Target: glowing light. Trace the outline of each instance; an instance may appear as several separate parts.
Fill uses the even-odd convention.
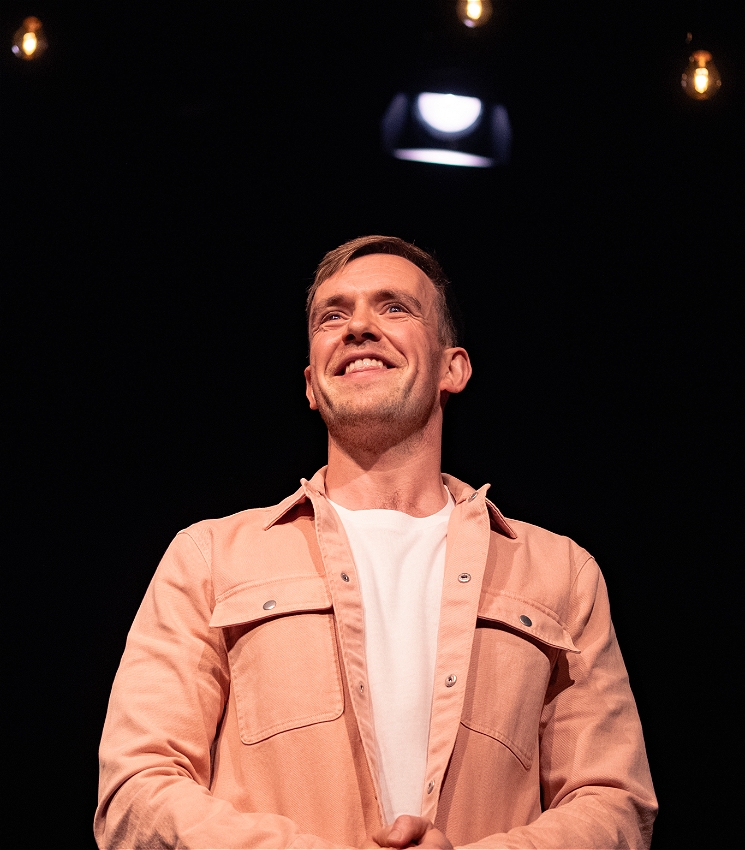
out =
[[[693,82],[695,90],[700,93],[705,92],[709,86],[709,71],[705,68],[696,68],[694,72],[694,78]]]
[[[681,84],[685,92],[691,97],[698,100],[708,99],[716,93],[721,85],[720,75],[713,62],[711,53],[704,50],[699,50],[694,52],[690,58],[688,66],[682,75]]]
[[[494,165],[494,159],[487,157],[451,150],[424,148],[415,149],[394,149],[393,156],[398,159],[456,166],[487,168]]]
[[[421,118],[429,129],[449,137],[456,138],[465,134],[475,127],[481,116],[483,109],[481,100],[474,97],[468,97],[451,94],[431,93],[421,93],[417,98],[417,109]]]
[[[482,16],[483,10],[481,0],[469,0],[466,5],[466,14],[470,20],[477,21]]]
[[[473,28],[481,26],[489,20],[492,14],[493,9],[491,0],[458,0],[456,7],[456,11],[462,23],[469,28]]]
[[[34,53],[38,45],[37,36],[32,32],[27,32],[23,34],[22,45],[22,51],[28,56]]]
[[[29,60],[38,58],[47,49],[47,41],[43,30],[41,21],[37,17],[30,16],[25,19],[22,25],[16,32],[13,39],[12,48],[12,52],[20,58]]]

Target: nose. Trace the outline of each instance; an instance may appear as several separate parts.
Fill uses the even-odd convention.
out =
[[[367,340],[379,340],[381,335],[376,316],[373,310],[360,306],[355,309],[348,321],[344,338],[345,342],[361,342]]]

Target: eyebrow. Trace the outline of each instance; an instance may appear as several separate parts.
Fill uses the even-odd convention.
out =
[[[422,304],[414,295],[397,290],[388,288],[375,291],[373,295],[374,301],[379,302],[389,300],[400,301],[420,313],[422,312]],[[354,300],[345,294],[338,294],[324,299],[313,306],[311,317],[311,323],[317,319],[318,314],[331,307],[340,306]]]

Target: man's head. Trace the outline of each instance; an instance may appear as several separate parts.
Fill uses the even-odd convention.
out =
[[[327,253],[318,266],[313,283],[308,291],[306,303],[306,314],[310,328],[311,312],[315,294],[318,288],[325,280],[341,271],[347,264],[360,257],[375,254],[385,254],[399,256],[407,260],[424,272],[434,286],[436,293],[436,301],[439,319],[439,336],[443,347],[453,347],[461,344],[458,324],[459,314],[452,293],[450,284],[439,262],[431,255],[420,248],[397,237],[374,235],[354,239]]]
[[[380,236],[356,241],[361,254],[345,245],[330,254],[323,260],[309,297],[310,365],[305,369],[307,397],[313,409],[319,409],[332,438],[351,447],[352,443],[372,450],[406,440],[418,434],[439,432],[443,405],[451,392],[461,392],[471,374],[466,350],[450,344],[454,333],[444,294],[447,279],[432,258],[402,241]],[[421,266],[425,263],[441,284],[437,286]],[[413,263],[403,252],[407,252],[419,262]]]

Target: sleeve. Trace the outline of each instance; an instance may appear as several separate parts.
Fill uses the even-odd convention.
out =
[[[210,793],[211,753],[228,697],[230,684],[228,662],[220,630],[208,627],[214,601],[210,571],[201,551],[188,533],[181,532],[170,546],[157,570],[134,621],[113,686],[100,747],[99,801],[94,822],[94,832],[99,848],[309,848],[330,848],[336,846],[317,836],[304,834],[292,820],[276,814],[242,812]]]
[[[548,687],[539,732],[542,813],[533,823],[482,839],[468,847],[499,848],[629,848],[640,850],[649,849],[657,804],[648,765],[640,721],[611,620],[606,584],[594,559],[588,559],[580,570],[573,589],[569,628],[578,653],[560,653]]]

